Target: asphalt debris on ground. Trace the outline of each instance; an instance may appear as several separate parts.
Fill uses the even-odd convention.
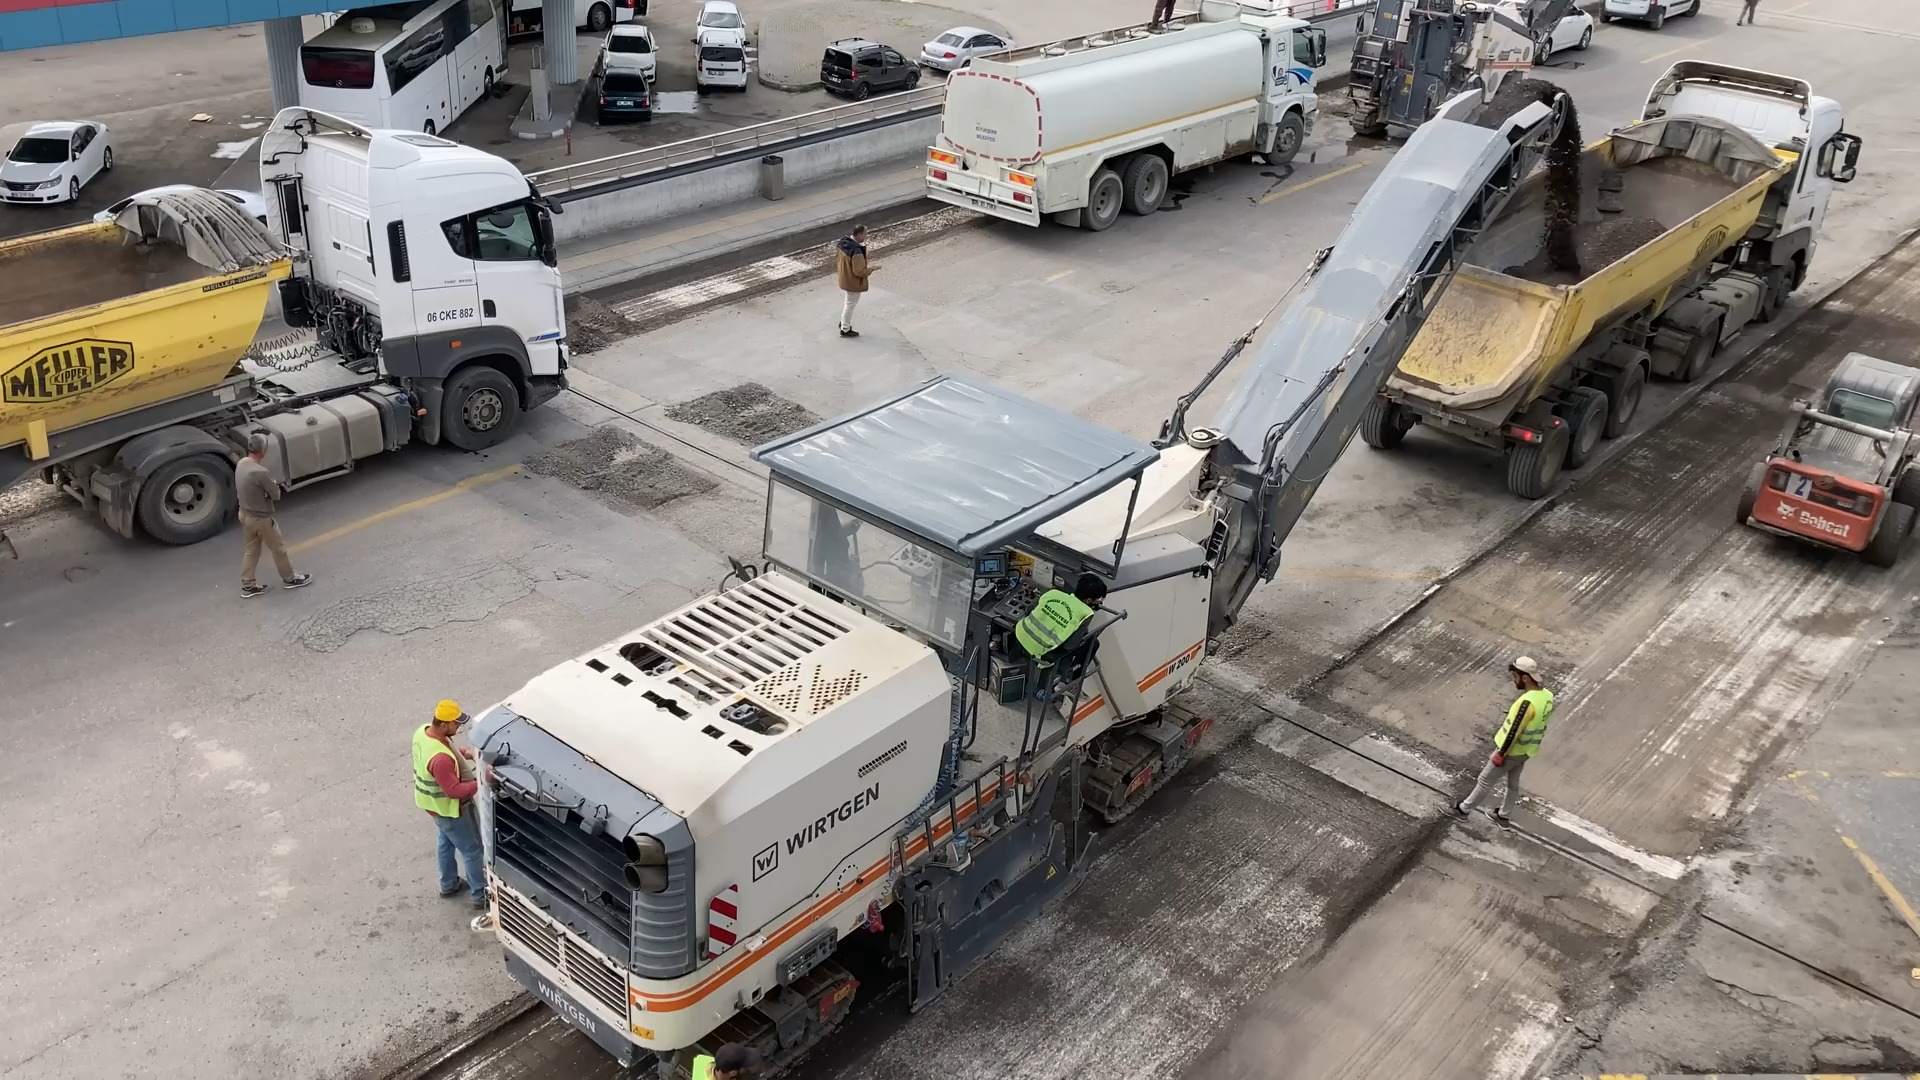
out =
[[[584,354],[598,351],[637,334],[641,329],[624,315],[598,300],[584,295],[574,294],[565,297],[568,350],[574,354]]]
[[[761,384],[749,382],[720,390],[670,406],[665,413],[670,420],[695,425],[748,446],[755,446],[820,423],[822,418],[799,404],[779,396]]]
[[[527,471],[565,481],[585,491],[599,493],[622,509],[652,510],[679,499],[713,491],[718,481],[685,465],[663,449],[646,442],[616,426],[605,425],[583,437],[560,444],[525,461]]]

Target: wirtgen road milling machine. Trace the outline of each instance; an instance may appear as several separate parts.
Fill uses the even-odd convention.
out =
[[[1283,543],[1468,250],[1556,137],[1579,142],[1566,96],[1549,92],[1504,118],[1466,97],[1421,129],[1393,159],[1294,293],[1224,355],[1148,444],[980,382],[950,375],[754,451],[769,473],[763,568],[739,566],[720,590],[537,677],[476,720],[471,738],[496,771],[489,882],[498,934],[512,975],[624,1063],[653,1057],[663,1078],[684,1075],[697,1048],[747,1042],[784,1067],[847,1016],[858,986],[844,959],[879,953],[917,1011],[1084,870],[1094,818],[1122,819],[1186,762],[1210,724],[1174,704],[1257,584],[1275,575]],[[1071,587],[1085,573],[1109,585],[1103,606],[1045,667],[1032,662],[1011,631],[1048,586]],[[1186,409],[1242,351],[1250,360],[1211,427],[1187,428]]]

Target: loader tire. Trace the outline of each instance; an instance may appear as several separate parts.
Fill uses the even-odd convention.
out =
[[[187,546],[210,538],[223,531],[237,510],[232,463],[212,454],[193,454],[161,465],[143,481],[136,502],[137,520],[142,530],[156,542],[174,546]]]
[[[1565,465],[1570,429],[1564,423],[1550,429],[1541,443],[1511,444],[1507,457],[1506,484],[1508,491],[1517,497],[1531,501],[1544,497],[1551,492]]]
[[[1736,524],[1744,526],[1749,523],[1759,493],[1764,483],[1769,463],[1761,462],[1751,470],[1746,484],[1741,493],[1736,506]]]
[[[1895,502],[1915,508],[1916,512],[1920,512],[1920,465],[1909,465],[1902,472],[1893,485],[1891,498]]]
[[[1915,516],[1914,508],[1903,503],[1889,502],[1886,507],[1878,530],[1862,553],[1864,560],[1871,565],[1889,569],[1897,563],[1901,549],[1913,527]]]
[[[1376,394],[1367,404],[1362,414],[1359,425],[1360,438],[1370,447],[1376,449],[1392,449],[1400,445],[1412,425],[1413,419],[1402,406]]]

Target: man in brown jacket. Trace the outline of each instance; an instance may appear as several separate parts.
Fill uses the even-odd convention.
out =
[[[281,487],[263,462],[269,443],[267,435],[257,432],[249,436],[247,445],[248,453],[236,464],[235,481],[240,522],[244,538],[241,596],[250,598],[266,592],[268,587],[256,583],[255,574],[262,546],[270,552],[285,588],[294,589],[310,584],[311,574],[294,572],[285,544],[273,516],[274,504],[282,495]]]
[[[848,338],[859,337],[858,332],[853,329],[851,320],[860,295],[868,290],[870,273],[877,267],[869,266],[866,243],[867,231],[865,225],[856,225],[848,235],[837,240],[837,284],[845,296],[839,323],[840,336]]]

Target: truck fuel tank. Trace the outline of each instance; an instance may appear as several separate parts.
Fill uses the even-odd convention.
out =
[[[243,438],[254,431],[265,433],[271,440],[266,462],[278,480],[290,489],[351,470],[355,461],[401,447],[409,440],[412,424],[409,396],[395,387],[372,384],[358,393],[263,417],[241,433]]]

